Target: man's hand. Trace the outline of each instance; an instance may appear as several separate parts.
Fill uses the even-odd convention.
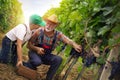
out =
[[[37,53],[41,55],[45,54],[44,49],[43,48],[39,48],[38,46]]]
[[[82,53],[82,46],[77,44],[77,43],[68,38],[67,39],[66,37],[65,42],[73,47],[76,51],[80,53],[81,51]]]
[[[74,47],[77,52],[82,52],[82,46],[77,44],[75,44]]]

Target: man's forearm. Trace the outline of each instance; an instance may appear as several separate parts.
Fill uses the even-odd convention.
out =
[[[35,46],[30,42],[28,42],[27,47],[28,48],[31,50],[36,51],[37,51],[39,47]]]
[[[68,42],[66,43],[73,47],[75,47],[76,43],[70,39],[69,39],[65,42]]]

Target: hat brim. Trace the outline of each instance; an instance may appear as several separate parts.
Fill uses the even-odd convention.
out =
[[[46,18],[45,21],[49,21],[56,24],[59,24],[59,22],[57,22],[50,20]]]
[[[41,22],[37,24],[41,26],[46,26],[46,22],[44,21]]]

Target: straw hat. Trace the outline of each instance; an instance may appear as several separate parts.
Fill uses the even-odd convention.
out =
[[[57,15],[54,14],[50,16],[45,20],[50,21],[57,24],[58,23],[59,23],[57,16]]]

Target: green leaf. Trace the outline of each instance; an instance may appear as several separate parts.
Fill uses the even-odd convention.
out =
[[[70,21],[70,22],[69,26],[72,28],[73,26],[75,30],[75,27],[74,27],[76,23],[75,20]]]
[[[70,17],[69,15],[69,19],[73,20],[77,20],[80,21],[81,20],[81,16],[78,10],[71,12]]]
[[[99,29],[98,33],[97,34],[98,36],[103,35],[108,31],[109,31],[110,27],[108,27],[107,25]]]
[[[113,7],[105,7],[101,10],[104,10],[103,15],[106,16],[110,14],[113,10]]]
[[[93,11],[95,12],[99,12],[100,10],[100,8],[96,7],[94,7]]]
[[[106,60],[105,62],[105,59],[101,56],[97,58],[96,61],[97,63],[101,64],[105,64]]]
[[[92,30],[88,30],[90,31],[86,33],[86,37],[91,37],[95,36],[95,32]]]
[[[112,37],[111,40],[110,38],[108,42],[109,46],[111,46],[115,44],[115,41]]]
[[[112,29],[112,33],[120,33],[120,25],[118,25]]]
[[[117,20],[117,18],[109,17],[111,18],[106,19],[106,24],[114,24]]]

